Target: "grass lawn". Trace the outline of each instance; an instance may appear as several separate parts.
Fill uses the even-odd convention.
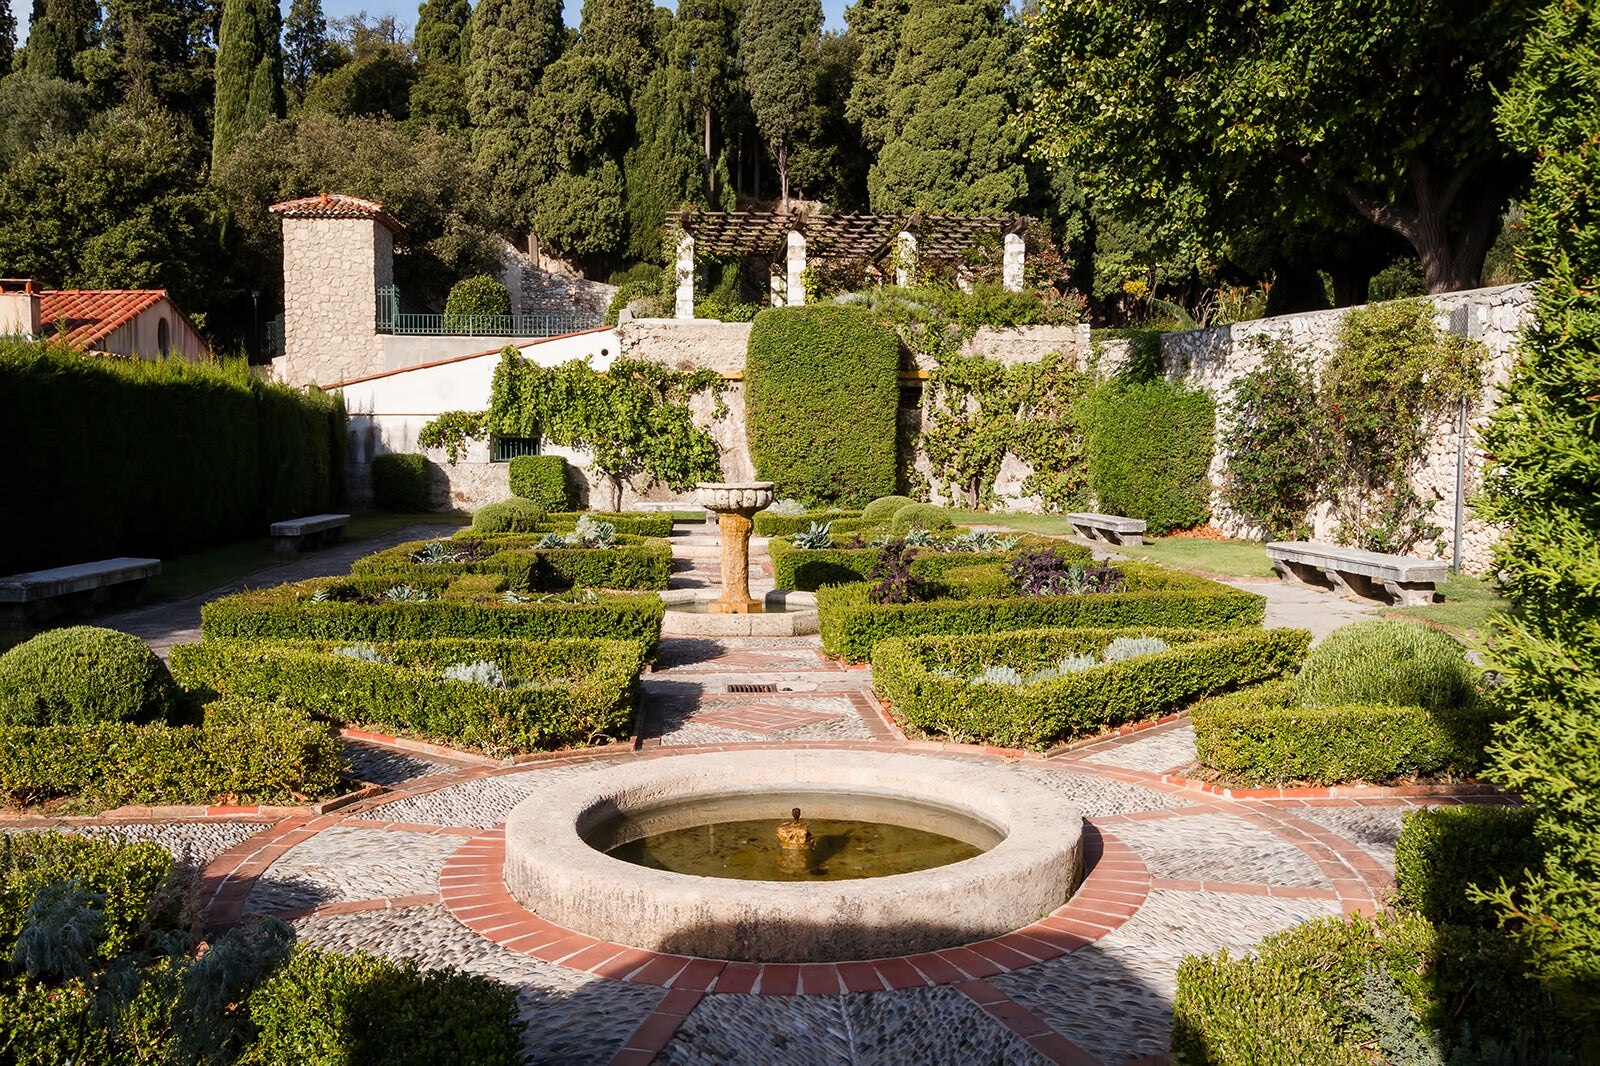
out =
[[[265,536],[162,559],[162,574],[148,582],[148,595],[151,600],[181,599],[239,579],[257,571],[285,562],[290,558],[274,554],[270,537]],[[347,542],[371,539],[414,524],[467,525],[471,516],[454,513],[407,513],[369,512],[352,515],[342,538]]]
[[[1491,580],[1464,574],[1451,574],[1438,587],[1444,598],[1443,602],[1425,606],[1385,608],[1382,614],[1422,620],[1467,640],[1483,640],[1487,638],[1487,624],[1491,615],[1508,609],[1509,603],[1499,596]]]
[[[1242,540],[1210,540],[1195,538],[1168,537],[1154,539],[1139,547],[1108,546],[1112,550],[1131,557],[1181,568],[1225,576],[1249,578],[1272,578],[1274,574],[1261,542]],[[1075,535],[1071,524],[1061,515],[1012,514],[964,511],[952,513],[957,524],[980,524],[999,525],[1034,534],[1068,536]]]

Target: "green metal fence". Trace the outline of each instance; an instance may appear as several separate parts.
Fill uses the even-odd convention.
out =
[[[377,290],[377,332],[395,335],[522,337],[549,337],[593,328],[602,324],[602,317],[578,312],[522,315],[474,315],[470,316],[417,313],[402,310],[402,296],[396,286],[383,286]]]

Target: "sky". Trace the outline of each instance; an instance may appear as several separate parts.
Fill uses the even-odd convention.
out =
[[[323,0],[324,12],[329,19],[357,14],[362,11],[378,16],[393,13],[408,26],[414,24],[416,16],[416,4],[378,0]],[[826,29],[844,30],[843,10],[849,0],[822,0]],[[25,38],[27,21],[33,0],[8,0],[17,20],[19,38]],[[565,19],[569,25],[577,25],[581,8],[581,0],[565,0]],[[658,4],[676,9],[676,0],[657,0]],[[288,0],[282,0],[282,10],[287,13],[289,6]]]

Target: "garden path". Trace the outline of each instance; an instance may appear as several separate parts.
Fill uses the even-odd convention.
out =
[[[1017,1063],[1129,1064],[1166,1062],[1176,967],[1186,953],[1246,950],[1268,933],[1323,915],[1375,910],[1391,882],[1394,840],[1406,809],[1452,799],[1395,789],[1281,790],[1247,796],[1215,794],[1170,776],[1193,758],[1193,732],[1182,719],[1040,755],[905,738],[871,692],[870,672],[826,659],[816,638],[667,638],[646,683],[646,714],[637,740],[516,765],[393,742],[352,746],[360,776],[387,786],[385,793],[333,813],[248,822],[219,818],[72,827],[79,831],[132,834],[165,842],[202,873],[198,885],[213,928],[267,913],[289,920],[307,943],[453,965],[517,987],[530,1059],[540,1063],[782,1064]],[[896,959],[819,966],[727,963],[651,953],[558,929],[517,905],[504,890],[502,822],[536,781],[672,754],[777,746],[912,751],[1003,766],[1058,791],[1067,818],[1075,805],[1086,819],[1086,882],[1064,907],[1027,930],[965,947]],[[700,528],[674,538],[680,584],[705,576],[713,533]]]

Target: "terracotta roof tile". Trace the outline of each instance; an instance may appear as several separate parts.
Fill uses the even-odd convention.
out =
[[[166,290],[55,290],[40,292],[40,320],[45,329],[54,330],[58,338],[75,347],[90,348],[168,296]]]
[[[303,219],[374,219],[397,231],[402,225],[379,203],[347,195],[323,193],[319,195],[282,202],[269,206],[268,211],[284,218]]]

